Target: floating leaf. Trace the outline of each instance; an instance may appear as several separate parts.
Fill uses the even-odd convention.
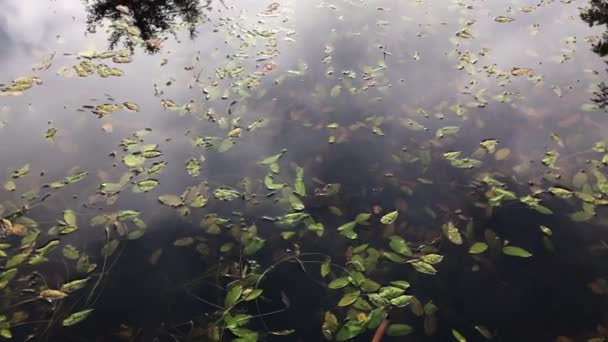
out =
[[[65,292],[58,290],[51,289],[47,289],[45,290],[40,291],[39,296],[44,299],[51,301],[59,300],[64,298],[68,296]]]
[[[464,342],[468,341],[466,339],[461,333],[454,329],[451,330],[452,334],[456,340],[456,341],[460,342]]]
[[[401,295],[390,300],[391,305],[392,305],[396,307],[404,307],[408,305],[409,305],[413,298],[413,296],[409,295]]]
[[[513,246],[504,246],[502,250],[505,255],[507,255],[516,257],[527,258],[532,256],[532,254],[525,250],[519,247]]]
[[[154,179],[146,179],[136,183],[133,190],[138,193],[151,191],[152,190],[159,184],[159,181]]]
[[[502,23],[506,23],[514,21],[514,19],[509,17],[503,16],[499,16],[494,19],[497,22]]]
[[[511,71],[511,75],[516,76],[527,76],[531,74],[532,70],[532,69],[527,68],[523,68],[513,67]]]
[[[457,245],[461,245],[463,242],[462,237],[458,229],[453,223],[454,222],[450,221],[442,226],[442,229],[444,234],[448,239],[448,240]]]
[[[12,268],[0,273],[0,289],[4,289],[12,279],[16,276],[17,272],[17,268]]]
[[[410,325],[404,324],[390,324],[386,330],[386,334],[389,336],[404,336],[409,334],[413,332],[415,330]]]
[[[266,165],[270,165],[275,163],[282,157],[283,153],[281,153],[265,158],[259,162],[259,164]]]
[[[422,258],[423,261],[429,264],[436,264],[440,263],[443,259],[443,256],[438,254],[426,254],[428,255],[424,255]]]
[[[84,278],[82,279],[78,279],[64,284],[60,289],[62,291],[67,293],[71,293],[76,291],[84,287],[89,279],[90,278]]]
[[[9,191],[11,192],[16,190],[16,185],[14,181],[10,180],[9,180],[5,182],[3,186],[4,186],[5,190]]]
[[[497,151],[496,150],[495,159],[500,161],[501,160],[507,159],[510,154],[510,149],[506,148],[502,148]]]
[[[63,248],[62,252],[65,258],[72,260],[75,260],[79,258],[79,251],[73,246],[68,244]]]
[[[177,207],[185,205],[184,204],[182,200],[179,196],[173,195],[161,195],[163,196],[159,196],[158,200],[163,204],[173,207]]]
[[[143,165],[146,159],[144,156],[140,155],[127,154],[123,159],[124,164],[128,167],[130,168],[134,168]]]
[[[29,164],[25,164],[24,166],[12,172],[12,178],[16,178],[14,179],[20,178],[24,176],[29,173],[30,169],[30,165]]]
[[[123,105],[125,108],[131,111],[139,112],[140,111],[140,107],[136,103],[128,102],[124,102]]]
[[[412,265],[416,271],[427,274],[429,274],[433,275],[437,273],[437,271],[432,265],[425,262],[419,261],[417,261],[412,263]]]
[[[397,218],[399,213],[397,212],[399,211],[394,211],[384,215],[380,220],[381,223],[384,224],[392,224]]]
[[[190,237],[183,237],[185,238],[181,238],[174,241],[174,246],[182,247],[192,245],[194,242],[194,238]]]
[[[488,245],[486,243],[482,242],[476,242],[470,247],[469,252],[471,254],[479,254],[484,252],[488,249]]]
[[[231,201],[236,199],[240,197],[241,195],[239,192],[231,189],[221,187],[214,190],[213,195],[216,199],[226,201]]]
[[[435,136],[438,138],[442,138],[447,135],[452,135],[458,133],[460,129],[460,127],[456,126],[447,126],[437,130]]]
[[[404,239],[398,236],[392,236],[391,235],[389,244],[392,249],[396,252],[405,256],[412,256],[413,254],[409,247]]]
[[[228,291],[225,298],[224,305],[224,306],[228,308],[233,306],[238,300],[241,296],[243,292],[243,287],[240,285],[233,285]]]
[[[187,172],[190,176],[195,177],[199,176],[200,174],[201,165],[198,159],[192,158],[191,158],[187,160],[186,165]]]
[[[343,307],[348,306],[352,304],[358,299],[360,295],[360,291],[354,291],[352,292],[346,293],[340,300],[337,305],[340,307]]]
[[[338,329],[338,322],[337,318],[334,314],[329,311],[326,311],[324,315],[324,321],[322,325],[322,333],[324,337],[328,340],[332,340],[333,339],[333,335]]]
[[[350,280],[348,277],[345,277],[341,278],[337,278],[328,284],[328,287],[331,289],[339,289],[345,287],[350,284]]]

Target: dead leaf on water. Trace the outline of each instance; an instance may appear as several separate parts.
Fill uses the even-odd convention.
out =
[[[531,74],[532,70],[533,69],[527,68],[525,68],[513,67],[511,71],[511,75],[516,76],[526,76]]]
[[[506,23],[514,21],[514,19],[509,17],[503,16],[499,16],[494,19],[497,22],[502,23]]]

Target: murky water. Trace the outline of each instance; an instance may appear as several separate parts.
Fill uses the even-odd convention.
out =
[[[370,341],[375,333],[387,340],[603,341],[608,338],[607,225],[608,165],[604,35],[608,14],[602,1],[481,2],[475,1],[239,1],[153,0],[145,1],[59,0],[38,2],[7,0],[0,3],[0,120],[2,252],[0,336],[20,341]]]

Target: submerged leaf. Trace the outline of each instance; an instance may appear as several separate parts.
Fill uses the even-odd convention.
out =
[[[71,326],[79,323],[88,317],[94,309],[86,309],[72,314],[62,321],[63,326]]]

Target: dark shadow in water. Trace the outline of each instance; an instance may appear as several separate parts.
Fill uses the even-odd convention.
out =
[[[608,25],[608,1],[602,0],[591,0],[588,7],[584,8],[581,13],[580,16],[582,20],[589,24],[590,27],[602,25]],[[593,94],[596,96],[591,100],[604,109],[608,106],[608,86],[604,81],[598,84],[599,90]],[[599,41],[592,45],[592,50],[601,57],[608,55],[608,26]]]
[[[142,38],[145,43],[145,48],[148,53],[155,53],[160,49],[161,39],[160,34],[167,31],[173,31],[176,24],[183,24],[187,29],[191,38],[196,38],[196,28],[203,15],[203,9],[209,9],[213,0],[147,0],[143,1],[127,0],[93,0],[87,7],[87,23],[89,32],[94,32],[99,24],[106,18],[113,21],[123,18],[132,18],[132,25],[139,29]],[[109,36],[110,49],[114,49],[121,40],[126,48],[133,50],[135,45],[127,30],[118,30],[114,29]]]

